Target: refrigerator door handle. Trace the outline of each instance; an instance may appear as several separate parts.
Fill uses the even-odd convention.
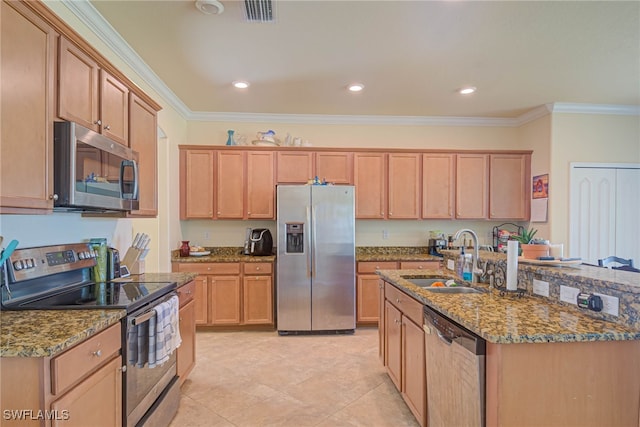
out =
[[[309,229],[305,232],[307,239],[307,277],[312,277],[312,259],[311,248],[312,240],[311,233]],[[306,210],[306,223],[308,227],[311,223],[311,207],[307,205]]]
[[[316,230],[316,206],[314,205],[311,212],[312,214],[311,222],[312,230],[312,237],[314,244],[315,245],[317,241]],[[316,252],[317,251],[313,250],[311,256],[312,263],[311,266],[312,274],[312,278],[315,278],[316,274]]]

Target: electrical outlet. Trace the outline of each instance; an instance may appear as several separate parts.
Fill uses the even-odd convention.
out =
[[[386,229],[382,231],[382,236],[383,240],[387,240],[389,237],[388,229],[387,231]]]
[[[561,301],[575,305],[577,305],[577,297],[580,292],[579,288],[575,288],[568,286],[560,285],[560,301]]]
[[[209,240],[210,238],[210,233],[209,231],[205,231],[203,234],[203,239],[205,240]]]
[[[619,298],[607,295],[596,293],[593,294],[601,297],[603,305],[602,313],[606,313],[615,316],[619,316]]]
[[[455,264],[454,260],[450,259],[448,259],[447,262],[447,269],[452,270],[452,272],[455,268]]]
[[[533,282],[533,293],[539,295],[546,297],[549,297],[549,283],[545,281],[534,279]]]

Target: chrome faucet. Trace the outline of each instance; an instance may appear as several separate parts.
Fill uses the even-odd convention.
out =
[[[472,237],[474,248],[473,256],[472,261],[472,283],[478,283],[478,276],[482,271],[478,268],[479,254],[479,243],[477,234],[471,229],[464,228],[455,232],[453,239],[455,241],[459,239],[462,234],[466,232]]]

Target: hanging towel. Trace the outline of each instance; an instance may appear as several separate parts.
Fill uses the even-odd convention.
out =
[[[128,354],[127,361],[129,365],[136,365],[138,358],[138,325],[134,325],[129,327],[127,333],[127,343]]]
[[[168,300],[158,305],[154,309],[156,313],[155,338],[155,359],[152,366],[150,359],[149,368],[161,365],[168,361],[170,356],[181,343],[181,339],[179,329],[179,300],[177,296],[173,296]]]
[[[138,345],[137,354],[137,367],[142,368],[148,362],[149,354],[149,337],[148,339],[149,322],[143,322],[137,326],[137,347]]]

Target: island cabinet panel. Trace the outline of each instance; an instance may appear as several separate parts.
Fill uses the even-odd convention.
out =
[[[456,155],[451,153],[424,153],[422,159],[422,218],[427,219],[451,219],[455,217],[455,201]]]
[[[401,370],[402,374],[402,394],[405,401],[416,418],[422,426],[425,426],[426,408],[426,377],[425,354],[425,336],[422,326],[422,322],[418,325],[403,315],[402,322],[402,347],[403,355],[402,360],[403,366]]]
[[[402,350],[402,313],[387,300],[385,304],[385,356],[387,372],[392,381],[399,391],[401,388]]]
[[[506,154],[490,154],[489,200],[489,219],[497,219],[528,220],[530,213],[530,202],[531,188],[529,184],[530,172],[530,155]]]
[[[640,422],[640,365],[637,360],[640,353],[640,341],[596,341],[592,342],[514,344],[487,344],[486,369],[486,423],[487,427],[520,425],[525,426],[567,426],[572,425],[589,426],[637,426]]]
[[[386,154],[382,153],[356,153],[354,156],[354,182],[356,189],[356,218],[361,219],[385,219],[387,202],[386,193],[387,177],[386,168]]]
[[[212,219],[214,216],[214,190],[215,152],[212,150],[180,150],[180,219]]]
[[[195,332],[196,302],[194,301],[196,285],[196,281],[192,281],[177,289],[179,300],[179,326],[182,343],[177,349],[177,374],[180,378],[180,385],[186,381],[187,377],[195,365]]]
[[[314,177],[314,166],[313,161],[314,157],[313,152],[297,152],[279,151],[277,154],[277,171],[276,180],[278,184],[305,184]]]
[[[487,209],[488,201],[488,181],[489,177],[488,172],[489,163],[487,154],[457,154],[456,169],[456,197],[455,201],[456,209],[456,218],[461,219],[486,219],[488,211]]]
[[[386,344],[385,340],[386,334],[386,318],[385,295],[385,282],[379,278],[378,282],[379,300],[378,338],[379,338],[378,348],[379,352],[379,359],[383,366],[387,366],[386,353]]]
[[[1,2],[0,33],[3,47],[0,52],[1,92],[0,97],[1,105],[0,112],[2,151],[0,158],[0,205],[3,213],[24,208],[50,211],[53,207],[53,134],[56,38],[57,34],[53,28],[19,2],[3,2]]]
[[[421,206],[421,155],[416,153],[389,153],[388,158],[388,219],[419,219]]]
[[[353,153],[349,152],[317,152],[315,155],[315,172],[314,176],[318,176],[320,180],[325,180],[330,183],[336,184],[351,185],[353,184]]]

